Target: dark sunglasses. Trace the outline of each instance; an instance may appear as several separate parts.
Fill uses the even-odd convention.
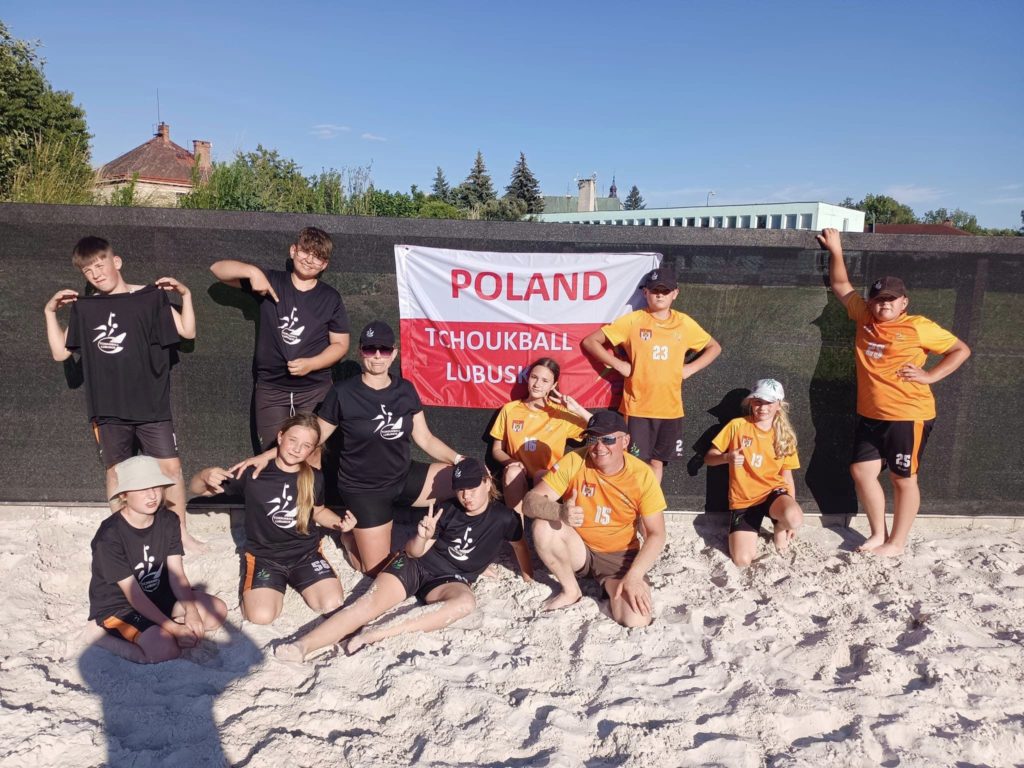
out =
[[[589,435],[585,437],[585,445],[589,447],[594,445],[599,442],[607,446],[612,446],[619,440],[619,436],[611,435],[597,436]]]
[[[394,348],[389,346],[369,345],[365,345],[360,348],[363,355],[367,357],[371,357],[378,353],[382,356],[387,356],[391,354]]]

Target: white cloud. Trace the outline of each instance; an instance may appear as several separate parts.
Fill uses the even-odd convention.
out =
[[[361,136],[362,140],[377,142],[386,142],[387,138],[368,132],[364,132]]]
[[[946,193],[945,191],[934,187],[922,186],[914,184],[906,185],[892,185],[884,189],[882,193],[891,197],[904,204],[914,204],[931,202],[943,197]]]
[[[328,123],[326,124],[319,124],[312,126],[310,133],[320,139],[327,140],[336,138],[340,133],[347,132],[351,130],[348,126]]]

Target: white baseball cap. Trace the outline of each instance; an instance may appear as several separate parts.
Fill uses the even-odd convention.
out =
[[[747,399],[756,399],[771,403],[784,401],[785,398],[784,389],[781,383],[774,379],[770,378],[765,378],[756,381]]]

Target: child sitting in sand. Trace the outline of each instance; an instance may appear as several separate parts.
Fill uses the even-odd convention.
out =
[[[206,468],[191,478],[190,491],[205,496],[223,493],[244,495],[246,508],[245,521],[246,540],[241,588],[243,614],[247,620],[256,624],[270,624],[280,615],[288,584],[299,592],[309,608],[321,614],[331,613],[343,604],[343,591],[334,569],[323,556],[321,546],[321,528],[347,533],[357,523],[351,512],[346,512],[344,519],[325,507],[323,474],[307,462],[321,440],[317,417],[310,414],[298,414],[287,419],[276,437],[276,458],[254,479],[252,468],[246,469],[237,480],[226,470],[219,467]]]
[[[744,401],[745,415],[729,422],[712,442],[712,447],[705,456],[707,466],[729,465],[729,505],[730,509],[729,552],[734,563],[742,568],[750,565],[756,553],[758,534],[765,516],[773,521],[775,546],[780,552],[786,549],[802,523],[802,511],[795,499],[795,489],[792,470],[798,468],[797,441],[788,417],[788,408],[781,383],[773,379],[762,379],[756,382],[750,394]]]
[[[404,552],[395,553],[383,568],[366,594],[295,642],[279,646],[275,651],[276,657],[289,661],[302,661],[313,652],[336,643],[413,595],[430,606],[388,625],[364,631],[349,640],[346,650],[351,655],[363,646],[403,633],[441,629],[471,613],[477,604],[470,585],[492,562],[504,541],[516,541],[524,534],[520,515],[498,502],[495,484],[481,461],[467,457],[455,466],[452,485],[457,500],[442,502],[436,513],[433,502],[419,523],[416,536],[407,543]]]
[[[196,646],[204,634],[222,625],[227,613],[226,604],[218,598],[192,588],[183,568],[183,551],[179,521],[163,504],[164,488],[174,485],[174,480],[163,475],[157,459],[140,455],[125,460],[114,467],[116,483],[111,499],[121,502],[121,509],[104,520],[92,541],[92,576],[89,588],[90,618],[106,631],[96,644],[126,659],[141,663],[152,663],[178,658],[181,649]]]

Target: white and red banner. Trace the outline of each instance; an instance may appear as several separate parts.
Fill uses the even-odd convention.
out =
[[[622,378],[590,360],[579,346],[585,336],[623,314],[646,304],[637,286],[646,273],[660,264],[662,256],[656,253],[518,253],[480,252],[398,245],[394,248],[399,296],[403,375],[415,385],[424,404],[459,407],[495,408],[524,395],[527,368],[536,358],[551,357],[561,365],[560,391],[570,394],[586,407],[606,406],[619,399]]]

